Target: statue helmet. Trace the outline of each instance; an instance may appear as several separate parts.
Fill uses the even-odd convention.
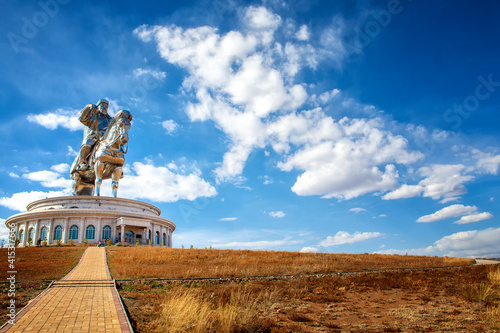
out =
[[[105,99],[101,99],[95,104],[98,106],[103,103],[107,104],[108,106],[109,104],[109,102]]]

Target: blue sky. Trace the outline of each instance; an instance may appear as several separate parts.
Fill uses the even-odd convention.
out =
[[[169,2],[151,1],[78,1],[58,0],[26,1],[2,0],[1,32],[0,125],[2,135],[0,154],[0,217],[3,221],[37,199],[68,194],[71,183],[68,170],[80,146],[83,129],[75,117],[81,108],[102,98],[110,100],[110,115],[127,108],[134,115],[124,176],[117,196],[152,203],[177,224],[173,246],[359,253],[368,252],[463,256],[500,256],[499,188],[500,142],[499,124],[500,84],[500,4],[485,0],[480,7],[469,1],[264,1],[246,2],[233,0]],[[103,184],[104,195],[111,195],[109,181]],[[8,230],[1,226],[2,238]]]

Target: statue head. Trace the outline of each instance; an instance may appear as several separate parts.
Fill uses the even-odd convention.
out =
[[[100,112],[106,114],[107,114],[107,108],[108,110],[109,102],[105,99],[100,99],[96,104],[99,111]]]

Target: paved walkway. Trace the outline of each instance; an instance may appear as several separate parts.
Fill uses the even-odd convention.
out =
[[[61,280],[56,282],[47,290],[39,296],[17,315],[15,324],[5,326],[0,332],[93,332],[131,332],[122,306],[107,267],[105,248],[89,247],[84,253],[80,262],[72,271]]]

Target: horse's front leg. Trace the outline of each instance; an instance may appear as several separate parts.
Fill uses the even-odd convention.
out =
[[[115,197],[117,197],[117,192],[119,184],[119,180],[122,174],[122,169],[121,167],[117,167],[113,170],[112,177],[112,195]]]
[[[102,178],[104,170],[104,164],[97,160],[95,163],[94,167],[95,175],[95,191],[94,195],[96,196],[100,196],[100,191],[102,183]]]
[[[81,178],[77,173],[73,173],[71,176],[71,177],[73,181],[72,185],[71,194],[73,196],[77,195],[78,188],[80,184]]]

